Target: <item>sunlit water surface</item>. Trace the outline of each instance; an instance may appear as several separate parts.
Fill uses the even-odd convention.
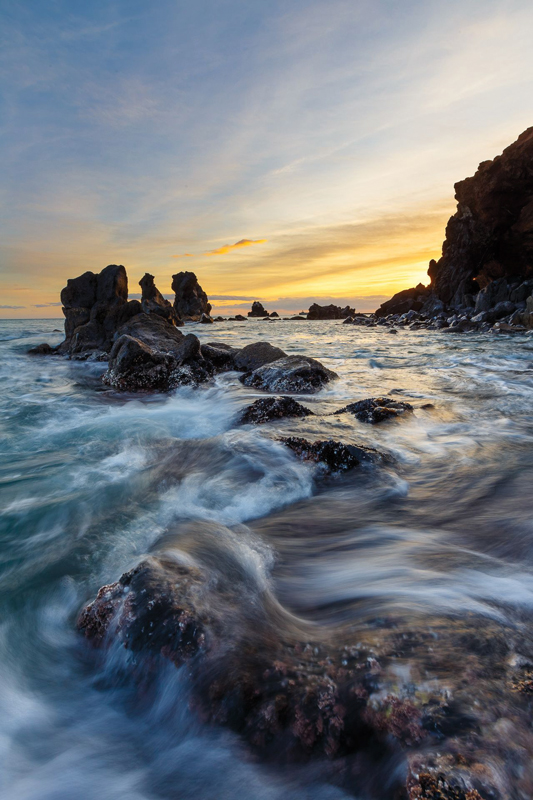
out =
[[[236,736],[201,724],[188,709],[186,680],[173,666],[161,675],[158,694],[146,708],[136,708],[124,687],[102,689],[88,665],[75,625],[76,613],[101,585],[112,581],[154,547],[170,526],[185,520],[218,522],[233,529],[242,558],[260,561],[255,565],[288,612],[331,631],[370,616],[473,612],[504,622],[533,606],[533,492],[532,434],[533,341],[532,337],[448,336],[438,332],[389,332],[326,322],[227,323],[190,327],[204,341],[224,341],[237,346],[265,339],[289,352],[317,357],[341,377],[317,395],[300,399],[317,413],[327,413],[357,399],[390,393],[415,405],[415,414],[378,426],[365,425],[346,415],[286,422],[254,428],[236,426],[237,411],[257,397],[231,373],[218,377],[214,385],[196,390],[182,389],[169,396],[122,397],[104,388],[99,380],[105,365],[27,356],[27,349],[41,341],[60,342],[61,321],[0,321],[0,796],[20,800],[155,800],[159,798],[237,798],[241,800],[338,800],[345,792],[325,784],[312,768],[292,771],[256,763]],[[280,432],[367,444],[393,457],[383,469],[326,480],[275,440]]]

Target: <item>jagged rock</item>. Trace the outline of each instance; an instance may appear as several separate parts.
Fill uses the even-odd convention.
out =
[[[146,682],[161,661],[169,661],[179,668],[186,663],[190,677],[191,711],[207,721],[227,727],[242,735],[257,753],[283,761],[301,761],[310,757],[332,758],[379,749],[385,761],[393,749],[400,751],[376,712],[366,714],[373,676],[369,653],[363,648],[328,647],[312,641],[286,622],[287,635],[279,635],[284,615],[265,589],[259,593],[248,570],[227,549],[222,558],[206,539],[206,524],[199,541],[209,555],[207,567],[199,556],[181,555],[178,550],[145,559],[116,582],[102,587],[94,600],[83,609],[76,624],[90,645],[101,648],[120,645],[134,654],[137,675]],[[224,529],[215,530],[214,537],[224,537]],[[257,597],[250,603],[242,598]],[[267,610],[278,624],[271,622]]]
[[[200,318],[199,322],[202,324],[212,324],[213,320],[209,315],[204,313]]]
[[[146,314],[157,314],[163,318],[172,325],[179,326],[184,324],[177,314],[172,304],[167,300],[162,295],[155,285],[153,276],[147,273],[143,277],[139,282],[142,292],[142,297],[141,301],[142,311]]]
[[[369,449],[348,445],[332,440],[310,442],[304,438],[296,437],[288,437],[279,439],[303,460],[323,464],[332,472],[345,472],[359,466],[362,461],[370,461],[374,459],[375,453]]]
[[[203,314],[210,315],[211,307],[206,294],[199,284],[195,274],[191,272],[180,272],[172,277],[172,289],[175,293],[174,308],[179,318],[185,321],[199,321]]]
[[[256,342],[242,348],[235,353],[234,358],[234,363],[237,370],[248,372],[256,369],[264,365],[284,357],[287,355],[284,351],[277,347],[272,346],[269,342]]]
[[[259,301],[253,301],[252,308],[250,312],[248,312],[248,317],[268,317],[269,314],[264,307]]]
[[[375,313],[377,317],[384,317],[393,314],[397,314],[402,315],[411,311],[416,312],[421,310],[429,296],[430,290],[429,288],[420,283],[414,288],[403,290],[395,294],[390,300],[383,303]]]
[[[141,313],[131,318],[118,329],[117,334],[117,338],[126,334],[141,341],[149,347],[164,352],[173,353],[178,349],[184,337],[183,333],[175,327],[167,323],[164,318],[154,314],[149,315]]]
[[[239,420],[242,424],[262,424],[276,419],[289,418],[303,418],[314,414],[312,411],[299,403],[291,397],[270,397],[266,398],[261,398],[257,400],[241,412]]]
[[[216,371],[226,371],[236,369],[234,361],[234,356],[237,350],[228,345],[221,343],[207,343],[200,346],[201,353],[204,359],[214,367]]]
[[[51,346],[47,343],[42,343],[30,349],[28,352],[29,355],[38,356],[42,356],[51,355],[57,352],[56,348]]]
[[[68,280],[67,285],[61,292],[61,298],[65,320],[65,341],[58,347],[59,352],[77,356],[110,352],[116,330],[131,317],[141,311],[141,304],[137,301],[127,301],[128,287],[126,271],[122,265],[110,265],[98,274],[87,272],[77,278]]]
[[[317,391],[330,381],[338,377],[337,374],[323,366],[319,361],[305,356],[285,356],[245,374],[241,380],[246,386],[264,390],[273,393],[281,392],[300,393],[312,393]]]
[[[344,319],[349,316],[353,316],[355,312],[355,309],[348,306],[342,308],[333,304],[322,306],[314,302],[310,307],[307,315],[307,319],[312,320],[321,320]]]
[[[102,379],[105,384],[122,391],[167,391],[170,387],[170,374],[175,362],[171,355],[154,349],[137,339],[124,333],[115,341],[109,357],[109,366]]]
[[[370,398],[353,403],[335,412],[337,414],[348,412],[354,415],[359,421],[372,424],[378,423],[390,418],[399,416],[407,411],[412,413],[413,409],[411,404],[401,401],[396,401],[388,397],[378,397],[376,398]]]

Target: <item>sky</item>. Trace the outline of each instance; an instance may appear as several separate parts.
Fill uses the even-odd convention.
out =
[[[155,276],[160,291],[169,294],[172,273],[194,270],[218,313],[242,311],[258,298],[272,311],[301,311],[314,301],[348,303],[369,311],[399,290],[427,280],[428,259],[439,256],[447,219],[455,209],[453,183],[475,172],[479,162],[495,156],[533,122],[533,4],[516,0],[156,0],[0,0],[0,317],[60,317],[59,293],[68,278],[115,263],[126,265],[132,295],[146,270]]]

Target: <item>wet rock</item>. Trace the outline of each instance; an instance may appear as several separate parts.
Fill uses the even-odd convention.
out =
[[[416,312],[420,311],[423,307],[430,294],[430,288],[420,283],[416,287],[404,290],[397,293],[388,301],[382,304],[376,312],[376,317],[385,317],[392,314],[397,314],[402,315],[411,311]]]
[[[335,414],[339,414],[347,412],[353,414],[359,421],[371,424],[376,424],[385,420],[397,417],[405,413],[413,411],[413,406],[408,403],[401,401],[396,401],[388,397],[379,397],[375,398],[370,398],[353,403],[335,412]]]
[[[59,345],[58,351],[77,357],[85,357],[91,354],[109,352],[117,329],[130,318],[141,311],[141,304],[137,301],[128,302],[128,284],[125,268],[121,265],[110,265],[98,274],[87,272],[77,278],[67,280],[67,286],[61,291],[61,300],[65,317],[65,341]]]
[[[301,437],[287,437],[279,439],[297,455],[301,460],[323,464],[332,472],[343,472],[348,471],[360,465],[362,461],[372,461],[375,457],[375,452],[368,449],[351,445],[346,445],[338,441],[330,440],[311,442]]]
[[[28,350],[28,354],[34,356],[45,356],[54,354],[58,351],[56,348],[51,346],[47,343],[42,343]]]
[[[246,372],[251,371],[286,356],[286,353],[279,348],[274,346],[267,342],[256,342],[242,348],[235,353],[234,358],[235,368]]]
[[[234,318],[235,321],[246,321],[246,317],[240,314],[236,314]]]
[[[307,315],[307,319],[312,320],[329,320],[344,319],[349,316],[353,316],[355,312],[355,309],[348,306],[342,308],[333,304],[322,306],[314,302],[310,307]]]
[[[212,365],[216,371],[226,371],[236,369],[234,361],[234,355],[237,351],[230,346],[222,343],[207,343],[200,346],[201,353],[204,359]]]
[[[155,285],[154,277],[146,272],[139,284],[142,291],[142,297],[141,301],[142,311],[146,314],[155,314],[160,316],[172,325],[177,326],[183,325],[182,321],[178,316],[172,304],[167,300],[162,295]]]
[[[123,335],[128,335],[139,340],[149,347],[164,352],[172,353],[179,347],[184,337],[183,333],[175,327],[171,325],[163,318],[155,314],[148,315],[143,312],[134,316],[125,323],[121,325],[117,332],[117,338]]]
[[[154,349],[141,341],[127,334],[123,334],[116,340],[110,353],[108,369],[102,378],[103,383],[121,391],[167,391],[170,387],[170,374],[175,362],[171,355]]]
[[[285,356],[246,373],[241,379],[242,383],[246,386],[264,390],[273,393],[283,392],[298,393],[313,393],[319,390],[330,381],[338,377],[336,373],[328,369],[317,360],[302,356]]]
[[[252,308],[250,312],[248,312],[248,317],[254,318],[268,317],[269,313],[259,301],[255,301],[252,305]]]
[[[185,321],[199,321],[203,314],[210,315],[211,307],[206,294],[200,285],[194,273],[185,271],[172,276],[172,289],[175,293],[174,308],[179,318]]]
[[[274,311],[269,314],[269,316],[272,318],[278,318],[279,320],[279,316],[278,312]]]
[[[345,317],[347,318],[343,320],[343,324],[355,324],[354,318],[352,316]]]
[[[291,397],[270,397],[259,399],[242,411],[239,420],[242,424],[262,424],[273,420],[285,418],[303,418],[314,414],[312,411],[299,403]]]
[[[204,313],[200,318],[199,322],[202,324],[212,324],[213,320],[209,315]]]

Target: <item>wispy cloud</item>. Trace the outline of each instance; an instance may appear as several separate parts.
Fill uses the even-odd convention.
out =
[[[15,310],[25,308],[25,306],[13,305],[0,305],[0,309],[13,310]]]
[[[204,255],[212,256],[225,254],[231,251],[264,243],[268,240],[264,239],[253,240],[247,239],[242,239],[233,244],[226,244],[221,247],[215,249],[211,251],[207,251]]]
[[[62,303],[60,302],[52,302],[48,303],[38,304],[33,304],[33,307],[38,308],[53,307],[57,307],[62,305]]]
[[[172,255],[172,258],[179,258],[190,257],[194,257],[194,254],[190,253],[182,253],[184,254],[180,254]]]

